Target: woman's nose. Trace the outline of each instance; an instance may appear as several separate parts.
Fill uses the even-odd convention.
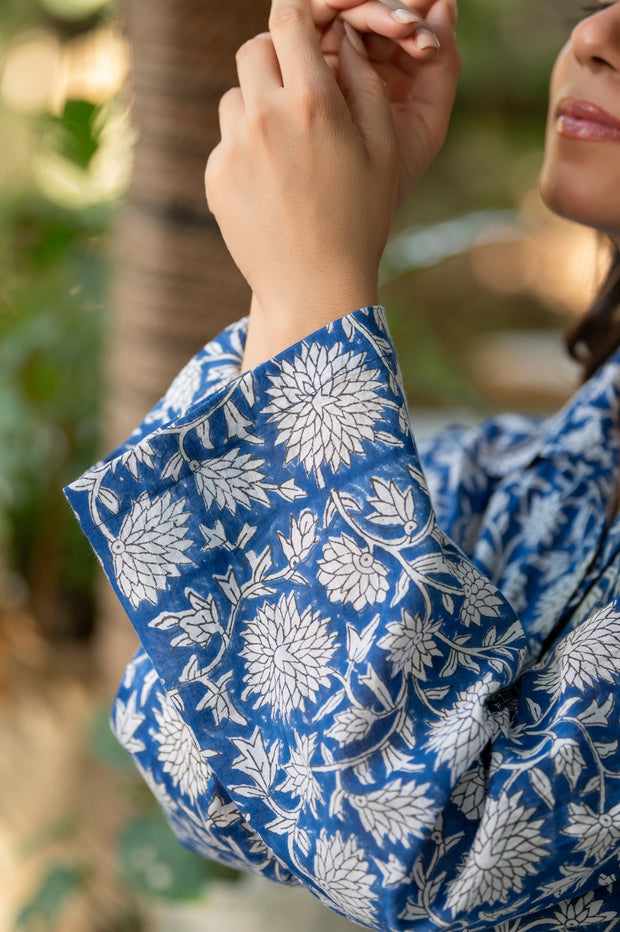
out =
[[[590,67],[607,67],[612,69],[620,75],[620,2],[615,2],[597,12],[580,22],[572,32],[571,38],[574,54],[579,62]]]

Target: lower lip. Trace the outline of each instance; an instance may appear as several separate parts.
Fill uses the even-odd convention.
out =
[[[556,127],[558,134],[566,138],[580,140],[601,142],[610,141],[620,141],[620,129],[603,124],[593,122],[564,115],[559,117],[556,121]]]

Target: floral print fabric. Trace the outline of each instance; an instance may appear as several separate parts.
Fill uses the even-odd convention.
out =
[[[113,708],[113,730],[139,767],[182,843],[203,855],[286,883],[303,884],[329,906],[369,929],[555,932],[572,928],[603,932],[620,926],[620,752],[617,744],[620,697],[620,529],[612,517],[617,475],[619,361],[613,358],[552,420],[499,417],[472,431],[448,430],[419,455],[412,436],[396,358],[381,308],[363,308],[334,323],[252,371],[238,376],[246,323],[232,326],[193,359],[127,443],[71,485],[66,493],[141,639],[141,646],[129,664]]]

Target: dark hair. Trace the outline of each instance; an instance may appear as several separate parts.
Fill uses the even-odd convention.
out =
[[[583,366],[584,382],[588,379],[610,356],[620,345],[620,248],[614,244],[608,273],[594,302],[589,310],[566,334],[566,345],[571,356]]]

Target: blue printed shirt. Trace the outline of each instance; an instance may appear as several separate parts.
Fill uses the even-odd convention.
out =
[[[604,932],[620,926],[620,521],[613,519],[618,482],[620,354],[609,360],[553,419],[499,416],[472,430],[448,429],[418,455],[394,352],[382,309],[375,306],[345,316],[251,371],[239,375],[246,321],[232,326],[194,358],[128,441],[65,491],[141,641],[115,699],[112,726],[159,801],[181,843],[209,858],[290,884],[302,884],[331,908],[366,927],[390,932],[494,929],[500,932],[556,932],[573,928]]]

